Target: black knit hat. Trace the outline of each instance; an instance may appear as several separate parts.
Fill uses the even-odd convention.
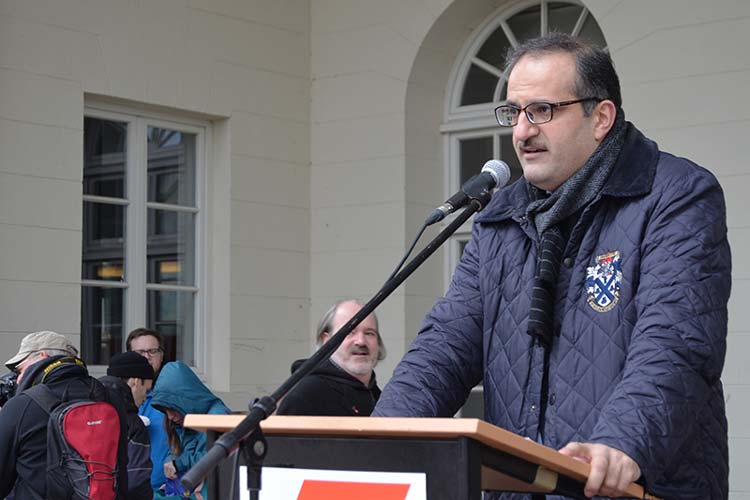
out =
[[[153,380],[155,378],[153,369],[146,358],[137,353],[132,351],[126,352],[114,355],[110,360],[109,366],[107,370],[107,375],[123,378],[132,378],[149,379]]]

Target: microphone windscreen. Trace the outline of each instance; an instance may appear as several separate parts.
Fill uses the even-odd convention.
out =
[[[486,162],[480,171],[490,173],[496,181],[495,187],[499,189],[505,186],[509,181],[511,176],[510,167],[505,162],[495,159],[491,159]]]

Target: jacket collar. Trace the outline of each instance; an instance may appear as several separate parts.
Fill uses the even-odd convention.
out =
[[[79,358],[68,355],[55,355],[43,359],[33,364],[26,369],[22,382],[17,389],[17,394],[28,388],[39,383],[52,384],[60,380],[79,377],[86,377],[88,373],[85,363]]]
[[[643,135],[635,126],[628,122],[625,143],[613,170],[603,188],[600,196],[621,197],[633,197],[642,195],[651,191],[658,161],[659,153],[657,144]],[[525,179],[521,178],[508,188],[501,190],[494,194],[492,200],[484,210],[475,217],[475,222],[482,223],[500,222],[509,219],[518,219],[525,216],[526,208],[529,202],[527,194],[527,183]]]

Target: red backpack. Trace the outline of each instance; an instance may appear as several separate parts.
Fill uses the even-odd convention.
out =
[[[119,416],[114,406],[107,401],[96,401],[92,399],[80,399],[62,400],[43,383],[23,391],[30,397],[49,415],[47,430],[47,463],[46,490],[47,498],[65,500],[114,500],[117,494],[118,456],[118,447],[121,429]],[[100,383],[91,377],[90,398],[94,393],[95,385]],[[106,393],[102,386],[102,393]]]

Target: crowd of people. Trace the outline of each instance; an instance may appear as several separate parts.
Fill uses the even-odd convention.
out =
[[[723,193],[713,174],[689,161],[663,152],[624,117],[618,76],[608,53],[572,36],[553,33],[515,46],[506,57],[507,100],[494,111],[499,126],[512,128],[513,143],[524,177],[496,194],[474,222],[473,232],[445,296],[429,311],[421,330],[381,393],[373,370],[386,353],[374,312],[357,325],[330,357],[307,376],[279,403],[279,415],[450,417],[459,410],[474,386],[483,383],[485,420],[590,464],[592,471],[585,485],[585,496],[620,496],[631,482],[638,481],[659,497],[687,499],[726,498],[728,493],[727,421],[720,378],[725,356],[731,263]],[[42,383],[60,398],[77,397],[111,402],[121,419],[118,461],[129,464],[119,470],[117,498],[206,498],[205,484],[185,493],[178,480],[206,451],[206,435],[183,427],[186,413],[229,414],[229,410],[181,360],[166,362],[162,336],[154,330],[136,329],[126,339],[127,352],[112,357],[106,375],[99,381],[90,377],[75,348],[63,335],[47,331],[28,334],[6,366],[17,375],[17,393],[0,410],[0,498],[44,499],[48,416],[28,391]],[[320,320],[315,340],[320,347],[363,307],[357,300],[337,301]],[[529,499],[529,494],[493,492],[484,498]]]
[[[190,413],[229,414],[230,410],[207,388],[187,365],[180,361],[164,362],[163,338],[157,331],[140,328],[131,332],[127,340],[127,351],[111,357],[105,376],[98,380],[89,375],[85,364],[78,355],[77,348],[63,335],[50,331],[34,332],[23,338],[18,353],[5,363],[7,368],[17,375],[16,392],[0,409],[0,498],[16,500],[47,498],[49,485],[44,479],[48,470],[47,453],[50,415],[36,403],[29,390],[36,386],[47,386],[62,402],[78,400],[106,402],[115,408],[119,422],[120,436],[116,443],[117,458],[113,496],[106,497],[119,500],[182,499],[207,500],[207,487],[203,483],[193,491],[186,491],[179,481],[183,474],[206,453],[206,434],[182,427],[184,416]]]
[[[163,337],[158,331],[139,328],[130,332],[126,340],[126,352],[112,355],[105,375],[97,380],[90,376],[76,348],[64,335],[51,331],[34,332],[24,337],[18,352],[4,364],[16,377],[16,394],[5,403],[0,414],[0,498],[14,500],[45,498],[48,493],[46,481],[41,481],[48,468],[45,451],[48,445],[48,414],[34,402],[26,390],[37,385],[49,386],[62,401],[92,399],[109,402],[116,408],[120,428],[114,498],[131,500],[208,499],[207,486],[204,481],[193,491],[186,491],[179,480],[206,452],[206,434],[182,426],[186,414],[229,414],[229,408],[203,384],[190,367],[178,360],[166,362]],[[328,360],[302,381],[281,403],[278,413],[289,415],[336,415],[369,416],[373,410],[380,394],[374,371],[376,364],[385,357],[385,348],[379,333],[377,317],[373,313],[360,323]],[[357,300],[348,299],[336,302],[321,320],[315,336],[321,346],[363,306]]]

